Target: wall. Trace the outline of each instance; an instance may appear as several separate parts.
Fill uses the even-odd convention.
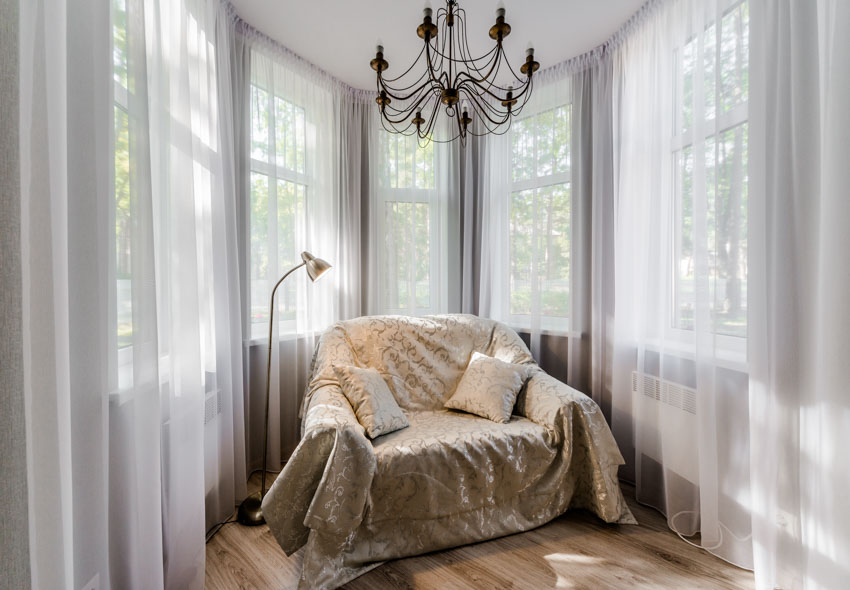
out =
[[[0,376],[0,492],[0,550],[2,573],[0,588],[25,589],[31,587],[30,578],[24,393],[23,384],[23,362],[20,235],[19,106],[18,0],[0,0],[0,155],[0,271]]]

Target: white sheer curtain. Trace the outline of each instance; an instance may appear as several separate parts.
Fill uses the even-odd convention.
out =
[[[102,239],[108,226],[104,205],[110,203],[109,168],[110,107],[109,14],[83,2],[45,1],[20,2],[20,127],[22,314],[31,575],[33,589],[77,589],[92,580],[109,583],[108,492],[108,428],[106,340],[107,320],[102,310],[107,306],[105,264],[108,251]]]
[[[241,196],[242,240],[249,297],[244,306],[245,348],[249,366],[247,376],[249,468],[261,469],[269,318],[269,299],[272,287],[285,272],[301,262],[300,253],[305,250],[330,262],[333,268],[327,276],[312,284],[302,268],[287,279],[278,290],[272,341],[268,457],[266,469],[277,472],[300,440],[299,411],[317,338],[334,321],[360,315],[360,214],[361,174],[359,157],[365,112],[359,108],[355,93],[243,23],[237,26],[250,58],[250,72],[244,76],[250,106],[244,114],[250,127],[250,144],[243,147],[249,151],[247,194]]]
[[[612,428],[630,467],[623,474],[636,480],[638,499],[666,513],[671,528],[686,537],[700,533],[699,545],[737,565],[753,567],[749,508],[749,444],[747,381],[747,214],[748,6],[746,2],[680,0],[652,3],[614,52],[614,166],[616,205],[615,232],[615,313]]]
[[[460,264],[456,251],[450,246],[458,241],[458,184],[456,154],[450,144],[417,140],[416,136],[391,133],[383,128],[378,110],[374,108],[369,111],[368,151],[369,155],[368,231],[369,235],[366,307],[369,314],[424,315],[459,311],[460,286],[457,274]],[[448,131],[444,124],[434,132],[439,141]]]
[[[808,2],[751,0],[751,157],[750,237],[750,410],[753,544],[756,584],[759,589],[844,589],[850,582],[850,505],[847,501],[850,473],[846,452],[850,445],[850,400],[847,369],[850,356],[850,322],[848,254],[850,250],[850,213],[848,160],[850,128],[850,5],[842,0]]]
[[[109,3],[59,2],[23,3],[21,12],[22,104],[28,105],[21,118],[25,357],[33,574],[35,588],[201,588],[204,581],[204,533],[208,524],[228,515],[246,487],[242,441],[242,378],[232,156],[227,135],[230,91],[220,92],[228,57],[226,13],[217,2],[129,0]]]
[[[489,136],[484,140],[485,158],[482,185],[485,197],[481,201],[481,237],[479,313],[504,322],[529,335],[530,349],[537,360],[560,378],[589,393],[589,350],[586,346],[590,324],[590,225],[592,201],[590,168],[593,156],[580,150],[591,146],[591,81],[578,74],[589,64],[580,59],[544,73],[536,83],[532,97],[504,136]]]

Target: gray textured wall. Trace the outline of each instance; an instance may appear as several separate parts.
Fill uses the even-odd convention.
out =
[[[18,15],[18,0],[0,0],[0,254],[0,360],[0,501],[0,589],[30,589],[24,401],[23,392],[23,360],[21,306],[20,208],[19,142]]]

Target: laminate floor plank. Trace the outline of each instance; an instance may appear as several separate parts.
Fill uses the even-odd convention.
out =
[[[633,589],[746,590],[754,587],[752,573],[729,564],[703,550],[686,543],[668,529],[664,516],[652,509],[636,503],[633,486],[623,485],[624,494],[640,525],[608,525],[586,511],[572,511],[537,529],[489,541],[420,556],[390,561],[345,585],[344,590],[522,590],[626,588]],[[287,590],[296,588],[303,556],[301,551],[287,558],[266,526],[248,527],[229,523],[208,543],[206,551],[206,590]],[[249,490],[259,487],[256,475],[249,483]]]

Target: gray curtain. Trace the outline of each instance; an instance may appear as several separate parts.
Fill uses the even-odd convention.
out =
[[[573,272],[571,277],[574,309],[582,324],[573,327],[582,331],[581,346],[569,359],[572,365],[568,379],[571,385],[592,396],[610,422],[611,400],[611,361],[614,302],[614,208],[613,153],[612,64],[608,56],[603,56],[591,66],[573,75],[573,143],[572,147],[573,167]]]

